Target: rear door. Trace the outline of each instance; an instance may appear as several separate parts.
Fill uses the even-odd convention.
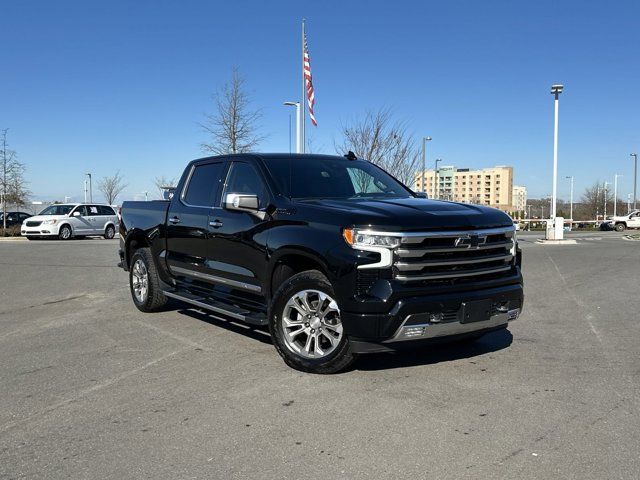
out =
[[[167,243],[166,260],[170,270],[175,276],[191,279],[202,279],[203,275],[207,273],[206,261],[207,257],[207,240],[209,232],[209,215],[211,211],[217,204],[220,186],[227,164],[225,159],[216,159],[192,165],[179,196],[177,192],[170,204],[167,219],[166,233]]]
[[[101,223],[103,218],[100,214],[98,205],[90,205],[86,208],[88,209],[89,219],[91,234],[101,234],[103,230],[101,227]]]

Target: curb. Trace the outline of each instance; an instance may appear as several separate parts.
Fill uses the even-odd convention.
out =
[[[0,237],[0,241],[5,241],[9,242],[16,241],[27,241],[27,238],[25,237],[19,236],[21,237]]]
[[[554,240],[538,239],[537,238],[536,243],[543,245],[576,245],[577,243],[578,242],[574,239]]]

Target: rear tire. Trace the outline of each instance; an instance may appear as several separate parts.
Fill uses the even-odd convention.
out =
[[[296,274],[283,282],[275,293],[269,312],[269,328],[275,348],[288,366],[300,371],[321,374],[329,374],[338,372],[349,366],[355,359],[355,355],[351,352],[347,336],[343,331],[339,308],[336,302],[332,285],[320,271],[311,270]]]
[[[624,232],[625,228],[625,225],[623,223],[619,223],[615,225],[615,230],[618,232]]]
[[[131,295],[135,306],[142,312],[153,312],[161,310],[167,302],[167,298],[161,290],[161,284],[151,252],[149,248],[142,248],[135,251],[132,257],[129,272],[129,279]]]
[[[63,240],[68,240],[72,237],[72,232],[71,228],[67,225],[62,225],[64,226],[60,227],[58,235],[58,239]]]
[[[115,230],[114,226],[110,225],[106,227],[104,234],[104,238],[107,239],[113,239],[115,235]]]

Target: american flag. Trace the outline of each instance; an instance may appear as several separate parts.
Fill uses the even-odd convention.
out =
[[[303,68],[309,113],[310,118],[313,125],[317,127],[317,122],[314,115],[314,107],[315,101],[311,70],[310,65],[310,60],[307,41],[307,37],[305,32],[304,39],[303,66]]]

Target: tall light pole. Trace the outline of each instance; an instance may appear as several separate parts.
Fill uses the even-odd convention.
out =
[[[92,196],[92,174],[88,172],[88,173],[85,174],[88,176],[89,186],[89,199],[90,203],[93,203]]]
[[[618,201],[617,192],[618,178],[624,176],[619,174],[615,174],[614,177],[614,198],[613,217],[617,216],[617,199]]]
[[[558,147],[558,124],[559,102],[559,96],[563,89],[563,85],[559,84],[554,84],[551,88],[551,94],[553,94],[555,98],[554,103],[554,131],[553,154],[553,189],[552,193],[551,218],[551,222],[555,225],[557,197],[557,179]]]
[[[628,193],[627,198],[627,214],[629,214],[631,210],[631,193]]]
[[[636,210],[637,206],[637,154],[635,153],[631,153],[630,156],[634,157],[634,179],[633,200],[633,209]]]
[[[436,159],[435,162],[434,181],[435,185],[434,190],[434,197],[438,199],[439,199],[439,174],[438,163],[442,162],[442,159]]]
[[[285,106],[296,106],[296,153],[303,153],[303,144],[301,118],[302,120],[301,113],[301,106],[300,102],[286,101],[288,102],[283,102]]]
[[[422,138],[422,169],[421,176],[422,192],[426,192],[425,176],[426,168],[426,142],[432,140],[431,136],[427,136]]]
[[[608,182],[604,182],[604,206],[603,217],[603,221],[606,221],[607,205],[607,188],[610,183]]]
[[[574,184],[574,176],[567,176],[564,178],[570,179],[570,218],[572,222],[573,220],[573,204]]]

